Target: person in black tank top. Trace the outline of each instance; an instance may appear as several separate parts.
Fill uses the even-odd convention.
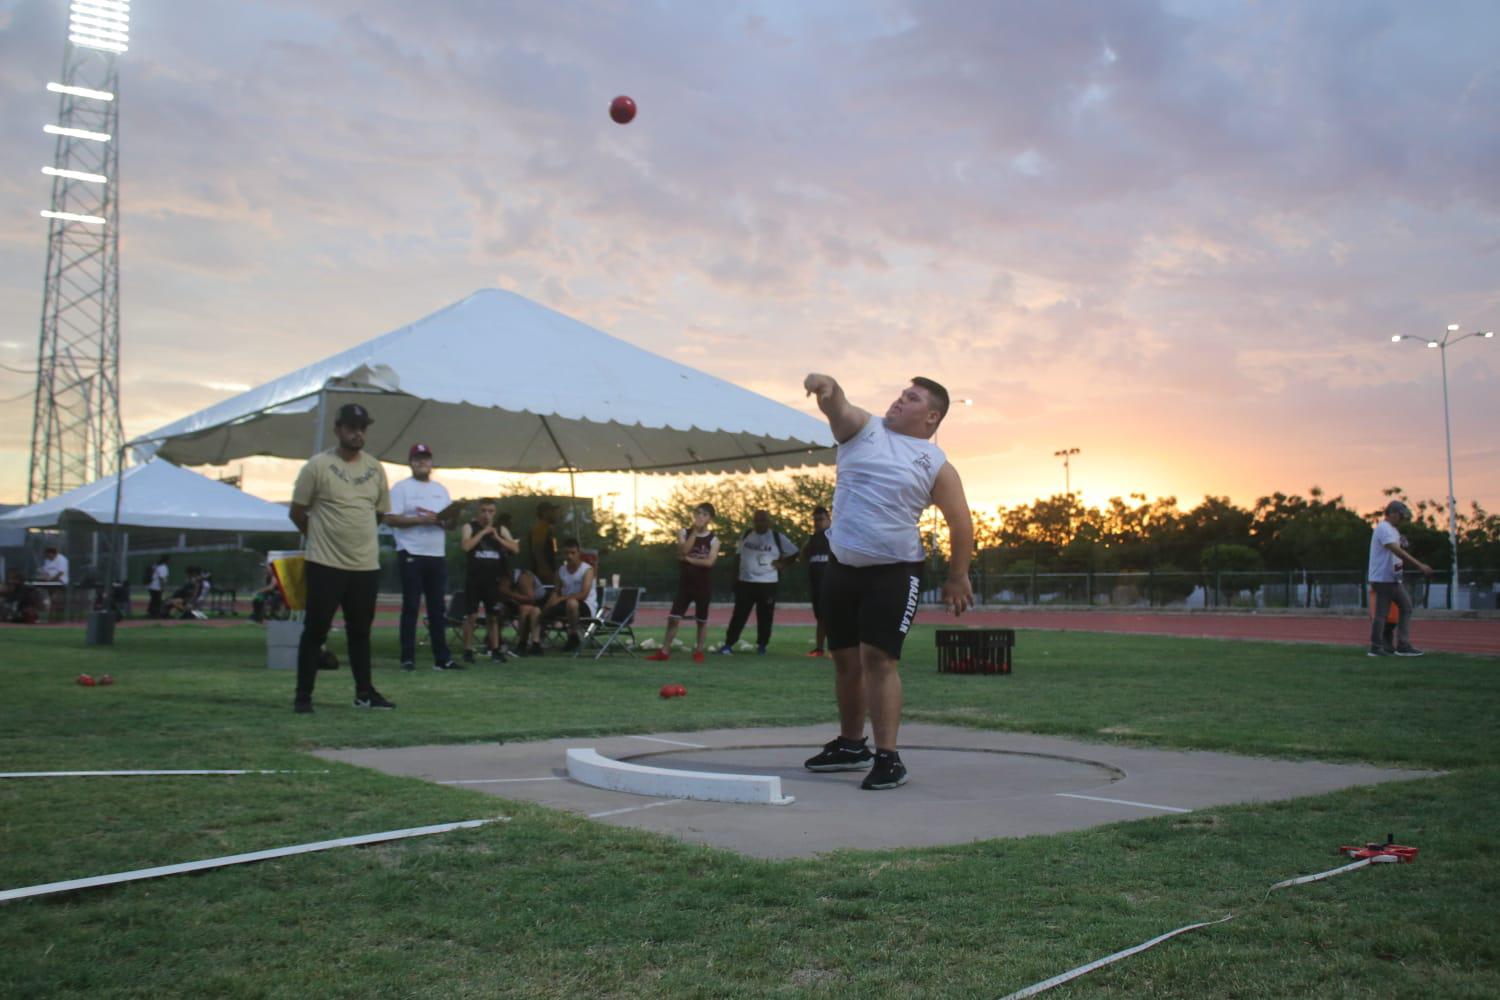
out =
[[[831,549],[827,537],[827,532],[831,522],[828,510],[821,505],[813,509],[813,523],[814,531],[802,551],[802,557],[807,564],[808,570],[810,600],[816,623],[815,649],[808,655],[816,657],[824,656],[827,631],[823,607],[822,594],[825,572],[831,559]]]
[[[648,656],[647,660],[662,661],[669,659],[673,641],[689,604],[694,604],[697,632],[693,660],[703,662],[711,591],[711,572],[720,550],[720,542],[709,526],[715,514],[712,504],[704,503],[695,508],[692,526],[678,533],[679,586],[670,611],[662,648]]]
[[[496,520],[496,503],[486,498],[479,503],[476,519],[464,525],[461,534],[461,547],[466,557],[464,645],[463,659],[471,664],[474,660],[473,633],[482,606],[487,619],[487,647],[492,658],[502,658],[500,627],[503,614],[499,583],[508,575],[510,557],[519,550],[519,545],[511,538],[504,525]]]

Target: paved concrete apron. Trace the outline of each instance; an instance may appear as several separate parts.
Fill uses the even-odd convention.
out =
[[[845,848],[870,849],[942,845],[1081,829],[1118,821],[1177,814],[1225,804],[1288,799],[1362,785],[1432,776],[1432,772],[1122,747],[1031,735],[985,732],[938,725],[910,724],[902,727],[902,756],[912,774],[908,785],[886,792],[861,791],[862,772],[812,774],[801,763],[834,734],[827,726],[721,730],[564,739],[537,742],[319,751],[321,757],[584,814],[601,822],[645,829],[762,858],[802,857]],[[781,776],[784,793],[797,799],[791,806],[745,805],[648,798],[582,786],[567,777],[563,753],[571,747],[593,747],[607,757],[669,768]]]

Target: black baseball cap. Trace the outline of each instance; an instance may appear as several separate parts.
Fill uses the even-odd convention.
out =
[[[430,447],[423,443],[418,443],[411,446],[409,450],[408,459],[410,461],[419,457],[432,458],[433,453]]]
[[[374,422],[367,410],[358,403],[350,403],[341,406],[336,415],[336,424],[341,424],[353,427],[365,427]]]

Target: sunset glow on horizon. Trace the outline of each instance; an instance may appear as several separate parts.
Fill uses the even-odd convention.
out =
[[[1411,6],[955,3],[521,6],[487,15],[459,2],[315,0],[296,5],[155,3],[135,6],[129,53],[120,57],[121,403],[128,438],[425,316],[484,287],[509,289],[636,345],[816,415],[799,386],[809,370],[838,377],[855,403],[879,413],[912,375],[936,378],[959,400],[937,437],[981,512],[1063,493],[1062,449],[1072,447],[1071,486],[1089,506],[1138,492],[1191,507],[1210,494],[1249,506],[1261,495],[1321,488],[1364,511],[1392,485],[1421,500],[1447,496],[1441,354],[1446,354],[1457,502],[1500,509],[1500,341],[1479,337],[1438,352],[1425,339],[1500,327],[1500,146],[1495,145],[1500,9],[1480,3]],[[0,209],[0,503],[25,502],[46,227],[46,90],[66,34],[66,4],[0,2]],[[627,513],[674,488],[673,479],[580,476],[578,490]],[[246,462],[246,489],[272,500],[287,499],[295,463]],[[567,357],[547,371],[513,371],[499,351],[452,362],[492,368],[495,379],[568,379]],[[448,476],[454,494],[477,495],[511,476],[486,472]],[[628,126],[608,119],[609,100],[625,92],[640,108]],[[567,477],[537,477],[548,493]]]

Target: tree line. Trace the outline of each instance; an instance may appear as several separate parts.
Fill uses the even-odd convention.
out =
[[[1102,506],[1088,506],[1075,494],[1057,494],[1028,503],[974,511],[977,565],[990,573],[1068,572],[1215,572],[1360,571],[1366,566],[1371,531],[1384,509],[1360,510],[1314,485],[1305,495],[1276,491],[1244,507],[1223,496],[1207,496],[1189,508],[1172,496],[1150,499],[1140,492],[1112,498]],[[781,477],[735,476],[682,482],[665,498],[641,510],[653,527],[637,536],[627,515],[598,505],[585,541],[608,554],[644,557],[666,549],[676,531],[690,522],[692,507],[705,501],[715,504],[719,535],[732,542],[748,529],[755,509],[767,509],[778,528],[800,545],[811,532],[811,511],[817,505],[832,507],[834,479],[828,474],[796,474]],[[1475,502],[1458,512],[1459,558],[1465,575],[1486,583],[1500,573],[1500,518]],[[1413,522],[1403,529],[1413,554],[1442,572],[1451,566],[1446,504],[1435,500],[1412,500],[1400,486],[1385,488],[1383,496],[1404,500],[1413,511]],[[926,543],[941,564],[945,559],[948,538],[941,519],[931,509],[921,522]]]

